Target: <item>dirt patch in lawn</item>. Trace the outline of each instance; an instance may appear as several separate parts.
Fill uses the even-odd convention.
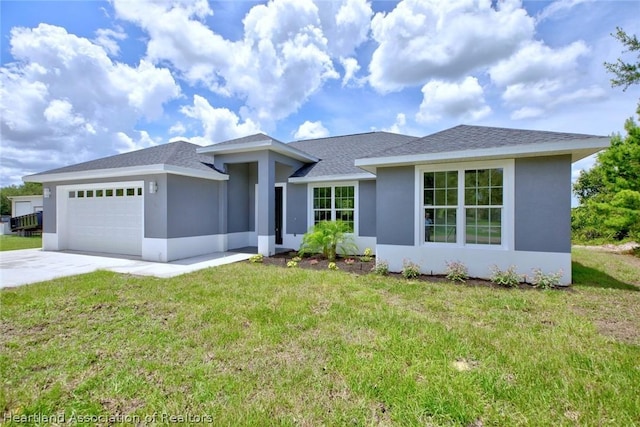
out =
[[[613,244],[595,245],[573,245],[574,248],[578,248],[605,252],[625,254],[629,254],[633,252],[635,248],[640,247],[640,243],[634,242],[633,241],[618,245]]]

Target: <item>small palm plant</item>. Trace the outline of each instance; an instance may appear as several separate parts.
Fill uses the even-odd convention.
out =
[[[358,249],[353,240],[350,227],[348,223],[341,221],[323,221],[318,223],[303,236],[302,243],[299,252],[300,256],[313,253],[320,253],[331,262],[335,261],[338,252],[344,255],[348,255],[356,253]]]

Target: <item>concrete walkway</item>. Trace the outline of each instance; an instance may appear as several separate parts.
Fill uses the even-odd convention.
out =
[[[85,254],[66,252],[52,252],[39,249],[27,249],[23,250],[0,252],[0,288],[10,287],[50,280],[56,278],[92,272],[98,270],[105,270],[136,275],[151,276],[163,278],[172,277],[206,268],[232,263],[249,259],[250,253],[221,252],[165,263],[143,261],[137,258],[125,258],[99,254]]]

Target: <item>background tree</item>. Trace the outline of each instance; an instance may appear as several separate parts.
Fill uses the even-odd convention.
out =
[[[575,238],[582,240],[603,239],[608,240],[630,238],[640,241],[640,128],[630,117],[625,123],[625,130],[627,134],[623,139],[619,134],[612,136],[610,147],[598,154],[595,166],[587,171],[582,171],[573,189],[581,204],[580,206],[572,210],[572,230]],[[640,43],[636,35],[629,35],[618,26],[613,36],[623,44],[626,52],[638,52],[637,63],[626,62],[619,58],[615,63],[604,63],[605,68],[615,76],[611,81],[612,87],[623,86],[623,92],[631,85],[640,83]],[[636,112],[640,118],[640,102]]]
[[[605,68],[616,77],[611,79],[612,86],[624,86],[623,91],[627,89],[630,85],[640,83],[640,42],[636,35],[627,35],[627,33],[619,27],[616,28],[616,33],[612,35],[622,43],[626,47],[626,51],[631,52],[638,52],[637,63],[628,63],[619,58],[616,63],[604,63]]]
[[[42,184],[38,183],[29,182],[18,186],[14,185],[0,188],[0,215],[11,215],[11,202],[7,197],[25,195],[43,195]]]
[[[640,241],[640,127],[631,117],[625,123],[626,136],[614,135],[611,140],[611,146],[598,154],[594,167],[587,171],[582,171],[574,186],[574,191],[582,205],[572,210],[572,228],[575,236],[582,240],[589,240],[599,238],[619,240],[629,237]],[[636,113],[640,116],[640,105]]]

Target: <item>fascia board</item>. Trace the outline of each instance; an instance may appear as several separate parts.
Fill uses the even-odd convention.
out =
[[[283,143],[271,140],[263,140],[237,144],[223,145],[218,146],[214,145],[200,148],[195,151],[201,154],[231,154],[249,152],[267,149],[303,162],[318,162],[320,159],[307,153]]]
[[[468,150],[423,154],[382,157],[372,158],[356,159],[354,165],[370,172],[374,172],[377,166],[399,166],[423,163],[437,163],[455,161],[466,161],[513,158],[547,156],[568,154],[572,154],[572,163],[608,147],[610,143],[610,138],[599,138],[586,140],[575,140],[564,143],[551,143],[529,144],[520,146],[496,147],[486,149]]]
[[[201,171],[189,168],[171,165],[161,164],[137,166],[119,168],[99,169],[93,170],[31,175],[23,177],[23,182],[36,182],[40,183],[49,182],[58,182],[110,178],[119,178],[140,175],[148,175],[162,173],[167,173],[191,177],[213,180],[228,180],[229,176],[213,170],[211,172]]]
[[[375,174],[367,173],[361,173],[359,174],[328,175],[312,177],[292,177],[288,179],[289,183],[301,184],[306,183],[327,182],[344,181],[372,180],[376,178]]]

